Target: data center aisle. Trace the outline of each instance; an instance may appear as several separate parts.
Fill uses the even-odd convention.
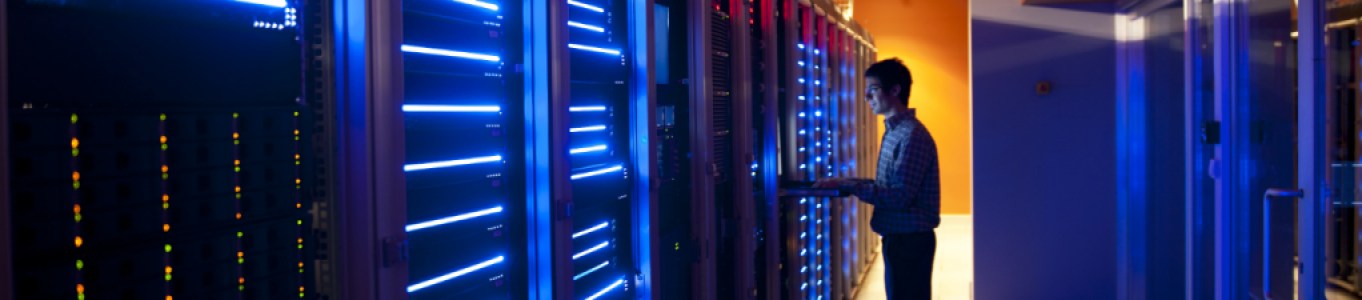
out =
[[[942,215],[941,224],[937,229],[938,245],[933,275],[933,299],[948,300],[972,299],[972,281],[974,268],[972,259],[973,241],[972,215]],[[880,300],[887,299],[884,293],[884,275],[883,257],[881,256],[874,262],[855,299],[860,300]]]

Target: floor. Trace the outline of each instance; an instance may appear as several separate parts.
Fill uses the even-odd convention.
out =
[[[933,298],[947,300],[972,299],[973,259],[973,244],[972,215],[943,215],[940,226],[936,229],[938,242],[934,265],[933,280]],[[883,262],[882,258],[875,261],[858,294],[855,299],[860,300],[876,300],[887,299],[884,293],[883,268]]]
[[[972,215],[943,215],[941,224],[937,230],[938,244],[933,273],[933,298],[947,300],[972,299],[973,260]],[[883,274],[883,262],[882,257],[874,262],[855,300],[885,300]],[[1326,300],[1360,300],[1356,295],[1331,287],[1326,290]]]

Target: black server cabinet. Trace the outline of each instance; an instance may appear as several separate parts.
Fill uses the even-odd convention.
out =
[[[438,0],[408,0],[402,2],[401,40],[404,136],[406,215],[405,229],[409,254],[407,295],[412,299],[507,299],[520,297],[524,289],[512,288],[519,284],[523,272],[514,272],[522,257],[519,251],[524,230],[523,198],[524,184],[519,151],[523,146],[521,76],[515,69],[520,60],[520,13],[517,1],[494,2],[475,0],[446,1]]]
[[[698,242],[692,235],[693,213],[692,201],[691,134],[691,99],[690,52],[689,32],[693,22],[688,6],[689,0],[657,0],[655,6],[656,46],[657,134],[656,145],[658,153],[659,209],[661,213],[656,224],[660,231],[661,259],[658,265],[662,272],[662,296],[667,299],[692,299],[693,279],[692,265],[698,257]]]
[[[304,50],[316,42],[315,22],[307,10],[317,4],[305,1],[263,0],[171,2],[161,1],[10,1],[6,5],[9,98],[6,104],[11,154],[6,159],[14,174],[4,185],[13,214],[7,227],[13,228],[14,296],[21,299],[259,299],[310,298],[314,296],[312,207],[317,180],[313,133],[325,124],[314,124],[313,106],[323,99],[315,85],[314,55]]]
[[[566,82],[569,95],[567,144],[572,201],[570,212],[572,231],[571,241],[572,249],[571,261],[573,297],[581,299],[624,299],[631,295],[635,263],[631,252],[633,223],[631,210],[637,200],[632,197],[633,188],[631,151],[633,142],[630,84],[635,80],[629,43],[629,2],[621,0],[567,0],[567,41],[570,80]]]

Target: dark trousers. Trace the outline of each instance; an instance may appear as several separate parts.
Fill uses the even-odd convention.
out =
[[[888,300],[926,300],[931,299],[931,279],[936,243],[936,236],[934,232],[927,232],[883,235],[883,254],[885,261],[885,283]]]

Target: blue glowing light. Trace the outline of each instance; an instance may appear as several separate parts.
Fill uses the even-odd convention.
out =
[[[427,105],[410,104],[401,106],[404,112],[500,112],[501,108],[498,106],[484,106],[462,105]]]
[[[608,222],[604,222],[597,225],[577,233],[573,234],[572,237],[574,239],[591,233],[607,227],[609,223]]]
[[[574,128],[570,128],[569,131],[573,133],[580,132],[586,132],[603,131],[608,128],[604,125],[596,125],[594,126],[590,126]]]
[[[606,106],[581,106],[579,107],[570,107],[569,110],[571,112],[601,112],[606,110]]]
[[[274,7],[279,8],[283,8],[287,6],[287,2],[284,0],[237,0],[235,1],[246,3],[262,5]]]
[[[613,55],[620,55],[620,51],[615,49],[609,49],[583,45],[577,44],[568,44],[569,48],[587,51]]]
[[[501,212],[504,210],[501,206],[496,207],[449,217],[407,225],[405,228],[406,232],[412,232],[423,229],[457,222]]]
[[[592,5],[588,4],[574,0],[567,0],[567,4],[575,6],[596,12],[603,13],[605,9]]]
[[[425,54],[449,57],[462,58],[486,61],[491,62],[499,62],[500,58],[496,56],[459,51],[452,50],[431,48],[411,45],[401,45],[401,50],[404,52]]]
[[[624,279],[619,279],[610,285],[600,291],[599,291],[591,296],[586,298],[586,300],[595,300],[605,294],[617,288],[625,282]]]
[[[597,145],[593,146],[571,149],[569,154],[576,154],[583,153],[596,152],[603,151],[607,149],[607,145]]]
[[[504,261],[504,256],[498,256],[498,257],[447,274],[409,286],[407,290],[409,293],[417,291],[428,287],[437,284],[450,280]]]
[[[571,175],[570,179],[574,180],[608,173],[622,170],[622,166],[615,166],[613,167],[607,168],[594,171],[587,172],[579,174]]]
[[[573,21],[568,21],[568,25],[572,27],[583,29],[596,32],[604,32],[605,30],[604,28],[597,26],[590,25]]]
[[[456,2],[470,5],[490,10],[496,11],[500,8],[495,4],[480,1],[472,0],[451,0]]]
[[[595,272],[596,271],[609,265],[609,261],[606,261],[582,273],[575,276],[574,275],[574,280],[577,280],[590,274]]]
[[[481,163],[500,162],[503,158],[500,155],[494,156],[479,157],[463,159],[414,164],[409,164],[404,166],[404,171],[413,171],[458,166]]]
[[[601,243],[582,252],[573,255],[573,260],[579,259],[581,257],[588,255],[606,247],[609,245],[609,241]]]

